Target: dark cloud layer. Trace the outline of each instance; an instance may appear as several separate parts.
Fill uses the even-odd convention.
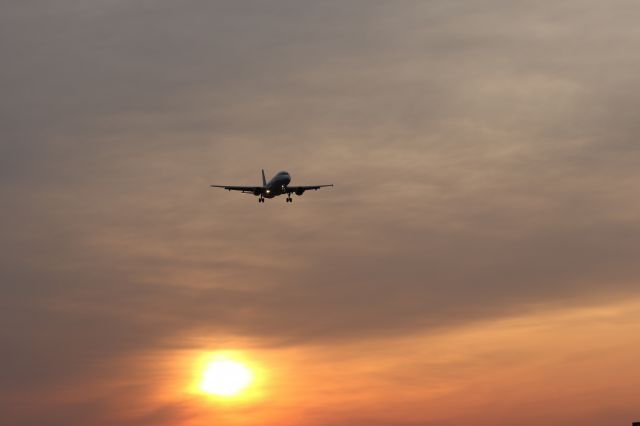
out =
[[[186,334],[241,335],[264,345],[295,345],[440,329],[529,310],[637,295],[640,204],[636,201],[640,97],[634,87],[640,70],[637,2],[560,1],[553,4],[497,0],[477,2],[287,1],[86,2],[66,0],[13,2],[0,6],[0,81],[4,90],[0,108],[0,181],[2,237],[0,267],[2,365],[0,401],[13,401],[22,391],[51,389],[81,379],[93,366],[156,347],[182,347]],[[277,201],[260,206],[248,197],[208,190],[208,183],[256,182],[260,168],[289,170],[297,182],[335,182],[335,190],[306,195],[291,207]],[[161,424],[155,419],[180,417],[181,407],[168,407],[130,424]],[[52,407],[42,406],[43,417],[7,417],[13,425],[40,424]],[[92,413],[108,410],[109,396],[104,401],[84,402]],[[61,414],[82,419],[83,404]],[[104,416],[91,424],[129,424]]]

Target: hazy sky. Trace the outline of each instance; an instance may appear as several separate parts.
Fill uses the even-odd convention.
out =
[[[399,0],[323,1],[11,0],[0,3],[0,227],[0,423],[15,426],[265,425],[270,426],[503,426],[626,425],[640,415],[638,403],[640,335],[640,200],[640,90],[640,3],[636,0],[481,1]],[[252,399],[226,403],[190,391],[203,355],[229,350],[264,373]],[[259,184],[261,167],[269,174],[288,169],[295,184],[336,183],[333,189],[309,193],[289,204],[281,197],[259,205],[254,197],[208,188],[209,184]]]

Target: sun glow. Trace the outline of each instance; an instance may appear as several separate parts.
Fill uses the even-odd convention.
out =
[[[206,366],[200,385],[200,389],[206,393],[219,396],[231,397],[239,394],[251,384],[253,377],[251,370],[241,363],[227,359],[220,359],[209,362]]]

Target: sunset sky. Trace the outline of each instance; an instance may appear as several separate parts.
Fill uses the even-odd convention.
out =
[[[435,0],[14,0],[0,3],[0,426],[628,426],[640,417],[640,5],[637,0],[475,1]],[[209,184],[259,185],[262,167],[271,175],[287,169],[296,185],[334,183],[336,187],[296,197],[291,205],[282,197],[259,204],[255,197],[209,188]],[[250,383],[232,395],[209,393],[206,378],[214,359],[246,369]]]

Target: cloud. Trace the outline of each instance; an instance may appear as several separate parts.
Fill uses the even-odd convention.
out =
[[[186,335],[242,336],[264,346],[284,347],[444,330],[491,318],[636,295],[639,205],[633,194],[639,183],[635,79],[640,63],[630,52],[638,49],[634,1],[618,0],[613,4],[567,0],[548,5],[497,0],[471,4],[444,2],[237,2],[66,2],[34,1],[2,6],[2,81],[0,164],[0,194],[3,200],[0,280],[2,332],[5,393],[14,388],[32,389],[82,378],[96,365],[153,348],[186,346]],[[260,207],[251,197],[212,191],[208,183],[258,183],[260,170],[289,169],[298,183],[336,183],[334,190],[306,194],[286,209],[277,200]]]

